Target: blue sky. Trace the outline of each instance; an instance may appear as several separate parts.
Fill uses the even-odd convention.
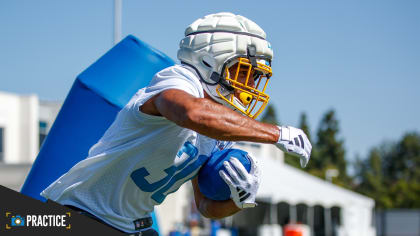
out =
[[[184,29],[197,18],[214,12],[228,11],[243,15],[256,22],[265,30],[274,50],[273,75],[270,86],[271,104],[275,105],[282,123],[297,126],[301,111],[307,112],[313,137],[324,113],[329,109],[335,109],[340,122],[341,136],[344,140],[348,158],[352,160],[357,153],[364,157],[370,148],[386,140],[398,140],[406,131],[420,131],[420,0],[365,0],[343,1],[328,0],[264,1],[199,1],[147,1],[123,0],[123,12],[122,27],[123,37],[132,34],[175,59],[179,41],[183,38]],[[113,37],[113,0],[81,1],[41,1],[1,0],[0,5],[0,90],[22,94],[37,94],[43,100],[64,100],[76,76],[112,47]]]

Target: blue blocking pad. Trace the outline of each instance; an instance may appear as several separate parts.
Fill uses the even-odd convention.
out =
[[[74,165],[87,157],[90,147],[97,142],[114,120],[117,114],[128,102],[133,95],[140,89],[148,85],[154,74],[164,68],[173,65],[174,61],[157,50],[144,43],[135,37],[130,35],[111,49],[77,77],[40,151],[22,188],[21,193],[39,200],[46,201],[40,196],[40,192],[65,173]],[[153,227],[158,230],[157,223]]]
[[[89,148],[99,140],[114,120],[120,108],[114,106],[85,86],[77,79],[73,85],[47,137],[44,142],[21,191],[24,194],[43,201],[45,199],[38,194],[44,189],[78,162],[87,157]]]
[[[218,171],[223,170],[229,175],[225,168],[223,164],[224,161],[228,161],[232,157],[237,158],[243,165],[248,172],[249,172],[251,168],[251,164],[247,152],[237,149],[226,149],[221,151],[215,152],[209,159],[201,168],[198,175],[198,182],[201,193],[207,197],[213,200],[228,200],[230,197],[230,190],[228,186],[220,176]]]
[[[133,36],[129,35],[123,40],[78,76],[79,80],[97,94],[105,99],[109,102],[121,108],[125,106],[131,98],[139,89],[147,86],[155,73],[167,67],[174,65],[174,61],[159,51],[146,44]]]

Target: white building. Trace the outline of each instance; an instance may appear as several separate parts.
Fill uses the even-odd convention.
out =
[[[55,102],[46,102],[40,101],[38,97],[34,94],[28,95],[20,95],[4,92],[0,92],[0,184],[6,186],[15,190],[19,190],[25,179],[28,172],[40,149],[40,145],[50,129],[61,106],[61,103]]]

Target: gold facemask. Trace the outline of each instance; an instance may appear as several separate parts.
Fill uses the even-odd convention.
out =
[[[242,113],[255,120],[259,116],[266,106],[269,100],[269,96],[265,92],[268,82],[272,75],[272,71],[271,67],[257,60],[257,66],[253,67],[249,59],[245,58],[239,58],[237,64],[237,69],[229,69],[235,66],[226,67],[224,73],[225,80],[234,88],[234,92],[226,96],[222,94],[220,85],[219,84],[216,90],[219,96],[226,102]]]

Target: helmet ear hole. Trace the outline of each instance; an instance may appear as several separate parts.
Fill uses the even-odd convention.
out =
[[[212,69],[214,72],[216,69],[216,62],[214,58],[208,55],[204,55],[201,60],[204,65],[210,69]]]
[[[206,61],[203,60],[203,64],[208,67],[211,68],[211,64],[210,66]]]

